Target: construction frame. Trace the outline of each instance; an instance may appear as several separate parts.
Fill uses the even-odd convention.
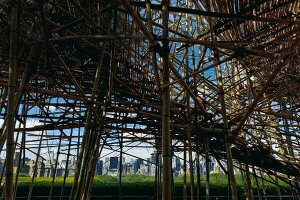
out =
[[[190,174],[191,190],[189,195],[193,200],[203,195],[209,200],[209,172],[206,176],[206,194],[200,194],[200,180],[199,166],[194,170],[193,162],[204,156],[208,167],[210,156],[214,157],[228,175],[231,199],[237,199],[236,183],[234,173],[238,168],[245,178],[245,190],[248,199],[253,199],[250,176],[278,185],[278,179],[290,185],[294,199],[299,199],[300,157],[300,92],[300,0],[294,0],[151,0],[101,0],[95,1],[57,0],[28,1],[20,0],[0,0],[0,113],[2,125],[0,132],[0,151],[6,155],[0,184],[4,183],[3,197],[8,200],[14,199],[18,184],[18,175],[22,167],[22,156],[29,151],[39,159],[44,159],[42,152],[55,147],[57,163],[60,156],[76,157],[77,163],[70,199],[89,199],[97,160],[105,148],[119,152],[120,156],[128,155],[125,148],[153,148],[160,159],[156,162],[157,199],[169,200],[173,198],[172,187],[172,158],[175,152],[182,152],[185,172]],[[13,156],[16,150],[20,152],[18,171],[13,171]],[[123,173],[119,173],[120,187]],[[271,177],[267,181],[262,174]],[[51,200],[52,186],[48,194]],[[32,126],[28,126],[29,122],[36,121]],[[35,169],[32,184],[36,173]],[[54,172],[53,183],[56,177]]]

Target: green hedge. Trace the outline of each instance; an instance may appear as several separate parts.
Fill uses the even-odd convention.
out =
[[[154,187],[155,181],[154,177],[139,175],[123,175],[122,178],[122,195],[149,196],[153,196],[154,192]],[[104,176],[95,176],[93,184],[92,195],[100,195],[109,196],[113,195],[117,196],[119,192],[119,182],[118,177]],[[227,196],[228,190],[227,176],[223,174],[210,174],[210,194],[214,196]],[[51,186],[52,178],[35,178],[32,196],[47,196],[49,192]],[[31,183],[31,177],[20,177],[17,192],[17,197],[23,197],[27,196]],[[174,177],[174,192],[175,196],[183,196],[183,177]],[[53,196],[60,196],[61,193],[63,178],[58,176],[55,180],[53,191]],[[243,188],[242,179],[240,175],[236,175],[238,195],[240,199],[245,199],[244,189]],[[277,187],[269,183],[265,182],[265,190],[268,195],[277,195]],[[64,195],[69,195],[72,187],[73,177],[68,177],[66,181],[66,185],[64,189]],[[287,192],[286,194],[282,189],[281,192],[283,195],[291,193],[287,185],[280,181],[281,188],[285,189]],[[205,181],[203,176],[201,179],[201,189],[200,194],[205,196]],[[254,194],[257,194],[255,184],[253,184],[253,190]],[[188,194],[190,190],[190,185],[188,182],[187,186]],[[186,178],[189,180],[189,177]],[[254,183],[254,180],[251,181]],[[197,182],[195,179],[195,183]]]

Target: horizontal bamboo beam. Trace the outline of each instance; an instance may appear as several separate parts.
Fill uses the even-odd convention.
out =
[[[199,16],[213,17],[230,19],[243,20],[255,21],[273,23],[282,23],[295,24],[299,24],[299,20],[289,19],[274,18],[268,17],[259,17],[251,15],[250,16],[233,14],[229,13],[225,13],[208,11],[201,10],[188,8],[170,6],[169,9],[170,12],[182,13],[186,14],[201,15]],[[137,1],[130,1],[131,5],[139,7],[146,8],[146,4],[145,2]],[[157,4],[152,4],[151,3],[150,8],[154,10],[162,10],[162,6]]]

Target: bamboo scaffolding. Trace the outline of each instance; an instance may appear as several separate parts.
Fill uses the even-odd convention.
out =
[[[130,150],[152,149],[157,158],[155,162],[146,162],[155,165],[155,199],[175,199],[172,158],[180,158],[183,162],[183,199],[201,199],[200,178],[205,176],[200,172],[206,169],[206,199],[214,195],[209,191],[210,165],[217,163],[229,177],[230,199],[237,199],[234,173],[242,173],[247,199],[255,198],[251,189],[256,184],[259,199],[267,198],[267,182],[279,188],[281,182],[287,183],[294,198],[299,198],[299,153],[300,149],[299,138],[299,79],[299,24],[299,2],[294,0],[231,1],[159,0],[151,1],[121,0],[89,2],[70,0],[58,2],[41,1],[4,1],[0,6],[0,138],[1,152],[6,154],[0,181],[5,187],[2,197],[8,199],[17,198],[20,179],[27,154],[34,154],[33,175],[27,198],[34,198],[36,175],[39,169],[38,163],[50,160],[50,152],[54,150],[54,160],[50,165],[58,169],[61,158],[66,160],[66,171],[71,159],[77,161],[74,183],[69,199],[90,199],[98,160],[116,153],[119,157],[119,199],[125,198],[122,183],[122,156],[140,158]],[[54,198],[54,188],[58,175],[54,172],[48,198]],[[68,173],[64,173],[60,199],[66,194]],[[17,164],[12,166],[15,151],[20,153]],[[284,191],[281,187],[278,191],[278,197],[283,198]]]

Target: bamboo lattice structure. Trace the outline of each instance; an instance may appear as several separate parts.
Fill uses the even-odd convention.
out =
[[[263,180],[263,174],[269,175],[272,183],[276,184],[278,179],[290,185],[295,196],[299,198],[300,154],[300,0],[170,0],[105,0],[91,1],[63,0],[59,1],[47,0],[41,1],[5,0],[0,2],[0,113],[2,125],[0,131],[0,149],[6,160],[0,180],[5,184],[5,199],[14,199],[18,184],[18,175],[22,167],[22,158],[26,151],[36,155],[36,160],[47,159],[45,155],[51,149],[56,149],[56,163],[65,155],[68,161],[75,157],[77,161],[75,174],[70,199],[89,199],[97,160],[102,156],[102,149],[108,149],[120,153],[120,157],[130,154],[125,149],[152,147],[162,159],[156,163],[156,175],[158,182],[156,198],[172,199],[172,182],[171,163],[175,153],[184,152],[184,172],[190,171],[191,184],[196,184],[200,177],[198,164],[193,167],[193,160],[204,156],[208,167],[209,156],[213,156],[229,176],[231,199],[237,199],[234,170],[239,168],[244,175],[247,198],[252,199],[250,175]],[[209,198],[209,174],[206,175],[207,194],[199,194],[200,186],[191,191],[192,198],[203,195]],[[17,171],[13,171],[13,157],[15,150],[20,152],[20,163]],[[51,200],[53,184],[56,178],[55,173],[49,195]],[[31,199],[32,187],[27,198]]]

